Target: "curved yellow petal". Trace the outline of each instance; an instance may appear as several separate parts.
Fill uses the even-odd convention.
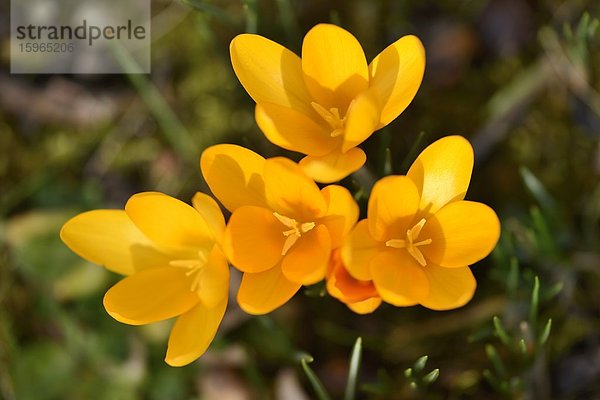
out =
[[[199,192],[197,192],[192,199],[192,205],[205,221],[220,244],[225,228],[225,220],[222,212],[219,206],[213,198],[206,194]]]
[[[324,225],[319,225],[307,233],[303,234],[284,257],[281,264],[281,268],[284,275],[290,281],[305,285],[310,285],[318,282],[324,280],[331,252],[331,243],[328,230]]]
[[[202,304],[198,304],[194,307],[180,316],[177,320],[170,333],[165,361],[170,365],[175,367],[184,366],[194,361],[202,355],[207,349],[214,338],[225,312],[228,300],[226,295],[221,301],[212,308],[208,308]]]
[[[323,126],[305,114],[294,109],[271,103],[261,103],[257,105],[255,116],[258,125],[269,141],[285,149],[311,155],[321,156],[330,153],[338,144],[338,140],[330,135],[331,129]]]
[[[281,270],[281,266],[277,265],[269,270],[255,274],[249,273],[244,273],[237,296],[237,300],[240,306],[246,313],[256,315],[266,314],[280,307],[293,297],[294,294],[300,289],[301,285],[290,281],[284,276]]]
[[[214,243],[215,238],[208,225],[198,212],[191,206],[179,200],[164,194],[156,192],[145,192],[132,195],[124,207],[128,216],[145,235],[154,242],[162,246],[175,249],[210,249]]]
[[[378,128],[380,117],[380,109],[377,97],[374,95],[373,91],[365,91],[358,96],[351,104],[346,116],[345,129],[343,140],[342,152],[346,152],[352,148],[357,146],[369,137]]]
[[[80,256],[94,263],[101,265],[114,272],[124,275],[130,275],[137,271],[147,268],[167,265],[170,260],[169,256],[162,251],[139,230],[123,210],[94,210],[77,215],[64,224],[60,232],[61,239],[71,250]]]
[[[340,115],[345,113],[352,99],[368,88],[368,67],[362,47],[355,37],[347,31],[337,26],[329,24],[318,24],[305,35],[302,47],[302,68],[307,89],[315,101],[327,109],[335,107],[339,109]]]
[[[379,253],[370,263],[371,272],[375,286],[382,299],[388,303],[398,306],[404,306],[413,305],[426,298],[429,294],[429,282],[422,268],[406,250],[402,249],[395,249]]]
[[[215,197],[231,212],[244,205],[266,206],[263,174],[264,158],[252,151],[240,146],[228,144],[221,144],[209,147],[202,152],[200,164],[203,176]]]
[[[353,311],[358,314],[364,315],[365,314],[369,314],[373,312],[381,305],[382,301],[381,297],[374,297],[361,301],[353,303],[347,303],[346,305]]]
[[[342,262],[350,274],[356,279],[367,281],[372,279],[369,265],[371,261],[378,253],[386,250],[384,242],[376,241],[371,235],[369,231],[369,224],[367,219],[362,219],[350,233],[343,245],[341,251]]]
[[[199,270],[194,278],[198,280],[198,285],[197,292],[200,300],[206,308],[212,308],[221,302],[223,298],[228,296],[229,282],[229,268],[224,254],[218,246],[214,246],[204,266]]]
[[[242,34],[235,37],[230,44],[230,54],[233,68],[238,78],[243,86],[256,103],[272,103],[298,110],[309,115],[314,112],[310,104],[311,100],[305,86],[300,58],[295,54],[277,43],[258,35],[250,34]]]
[[[423,270],[427,276],[430,288],[429,295],[418,302],[429,309],[438,310],[447,310],[457,308],[462,306],[469,302],[473,296],[476,288],[476,281],[471,271],[468,267],[456,268],[445,268],[432,264],[428,264]]]
[[[410,35],[401,38],[382,51],[369,65],[370,88],[374,90],[379,99],[381,112],[380,117],[380,127],[387,125],[397,117],[411,102],[420,86],[423,78],[425,66],[425,51],[421,42],[417,37]]]
[[[191,291],[191,280],[186,274],[186,270],[182,268],[170,267],[162,267],[145,270],[134,274],[121,280],[108,290],[104,297],[103,303],[106,310],[113,318],[120,322],[132,325],[141,325],[168,319],[183,314],[197,304],[199,299],[196,293]]]
[[[336,150],[324,156],[319,157],[308,155],[301,160],[299,164],[308,175],[317,182],[324,183],[331,183],[339,181],[362,167],[366,160],[366,154],[359,148],[355,147],[344,153]]]
[[[422,218],[434,213],[449,202],[463,199],[469,186],[474,160],[472,145],[464,138],[460,136],[449,136],[438,140],[427,147],[417,158],[408,171],[407,176],[413,180],[417,187],[421,196],[420,209]]]
[[[223,249],[230,262],[238,269],[244,272],[258,273],[270,269],[278,263],[282,257],[281,253],[285,242],[283,232],[286,228],[268,209],[252,206],[245,206],[237,209],[230,218],[224,236]]]
[[[448,204],[428,219],[419,237],[432,239],[431,245],[421,247],[425,257],[434,263],[444,267],[463,267],[474,263],[486,257],[494,248],[500,236],[500,223],[496,214],[491,208],[482,203],[467,201],[459,201]]]
[[[351,193],[344,187],[337,185],[329,185],[321,190],[327,204],[327,210],[324,217],[319,220],[319,223],[325,225],[329,231],[331,242],[331,246],[334,250],[342,245],[345,238],[356,223],[359,216],[359,208]]]
[[[304,172],[297,164],[288,159],[281,157],[277,157],[266,160],[264,166],[264,176],[267,199],[272,209],[280,214],[297,220],[300,222],[314,222],[314,219],[320,217],[325,213],[327,205],[324,198],[315,182],[308,176]]]
[[[419,204],[419,195],[416,186],[410,179],[405,176],[387,176],[376,182],[371,192],[368,204],[368,214],[369,230],[374,240],[385,241],[392,239],[404,239],[407,231],[414,223],[419,222],[414,220]]]

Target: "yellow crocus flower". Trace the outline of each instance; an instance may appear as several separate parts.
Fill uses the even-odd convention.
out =
[[[233,39],[230,46],[231,61],[236,75],[246,90],[256,103],[256,121],[268,140],[283,148],[307,155],[299,163],[310,176],[318,182],[329,183],[340,180],[361,167],[367,158],[358,146],[374,132],[392,122],[412,101],[422,81],[425,64],[425,52],[419,39],[411,35],[405,36],[390,45],[368,64],[362,46],[351,33],[335,25],[319,24],[311,29],[304,38],[301,58],[279,44],[256,34],[241,34]]]
[[[82,257],[126,277],[109,289],[104,298],[104,306],[108,313],[119,322],[134,325],[142,325],[177,317],[170,334],[165,362],[173,366],[183,366],[202,356],[213,339],[224,314],[228,301],[229,271],[226,259],[219,246],[226,225],[219,206],[207,195],[198,192],[193,199],[193,207],[172,197],[156,192],[134,194],[128,201],[124,210],[94,210],[77,215],[65,223],[60,234],[62,241],[73,251]]]
[[[234,145],[223,144],[210,147],[204,151],[201,157],[201,168],[203,176],[215,196],[232,213],[226,228],[223,241],[223,249],[230,262],[238,269],[244,273],[237,297],[238,302],[242,309],[251,314],[265,314],[283,305],[304,285],[314,284],[324,279],[332,249],[341,246],[344,238],[358,219],[358,206],[347,189],[336,185],[330,185],[320,190],[314,181],[306,175],[296,163],[281,157],[266,159],[247,149]]]
[[[449,136],[441,139],[428,146],[418,157],[405,176],[388,176],[380,180],[374,185],[368,204],[368,217],[357,224],[342,248],[342,259],[347,269],[354,278],[365,281],[372,280],[383,301],[398,306],[407,306],[419,304],[434,310],[445,310],[459,307],[467,303],[474,294],[476,283],[469,266],[487,256],[495,246],[500,236],[500,223],[494,211],[482,203],[463,200],[469,184],[473,165],[473,151],[469,142],[461,136]]]

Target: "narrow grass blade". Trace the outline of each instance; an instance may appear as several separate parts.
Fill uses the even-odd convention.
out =
[[[439,369],[436,368],[422,378],[423,383],[426,385],[432,384],[432,383],[436,381],[439,376]]]
[[[533,332],[537,332],[537,322],[539,302],[539,278],[535,275],[531,298],[530,319],[529,317],[530,322]]]
[[[310,383],[314,390],[318,400],[331,400],[324,387],[322,383],[307,363],[312,362],[312,357],[310,358],[305,357],[300,360],[303,369]]]
[[[357,377],[360,366],[360,364],[362,353],[362,338],[358,337],[355,343],[353,348],[351,357],[347,383],[346,386],[344,400],[354,400],[356,391]]]
[[[511,340],[509,336],[502,326],[500,318],[496,316],[493,317],[493,322],[496,334],[500,340],[505,346],[510,347],[511,341]]]
[[[543,346],[547,341],[551,333],[552,319],[548,319],[547,323],[545,325],[539,338],[539,346]]]
[[[423,370],[428,360],[428,356],[426,355],[424,356],[423,356],[418,359],[417,360],[414,365],[413,368],[416,372],[419,372]]]
[[[496,350],[494,346],[488,343],[485,347],[486,353],[494,368],[499,376],[504,377],[506,376],[506,369]]]

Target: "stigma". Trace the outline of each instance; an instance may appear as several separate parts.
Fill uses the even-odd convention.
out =
[[[276,212],[273,212],[273,215],[286,227],[291,229],[285,230],[282,232],[284,237],[286,237],[282,250],[281,255],[284,256],[303,234],[309,232],[317,225],[313,222],[300,223],[294,219],[280,214]]]
[[[426,260],[419,248],[421,246],[432,244],[432,239],[427,239],[418,241],[420,233],[426,221],[423,217],[420,221],[411,228],[407,230],[406,237],[405,239],[392,239],[385,242],[386,246],[400,249],[405,248],[412,257],[422,266],[426,266],[427,264]]]
[[[311,105],[313,108],[331,128],[332,130],[330,134],[331,137],[337,137],[344,134],[345,129],[345,123],[346,117],[341,118],[338,108],[330,108],[328,111],[326,108],[315,102],[311,102]]]

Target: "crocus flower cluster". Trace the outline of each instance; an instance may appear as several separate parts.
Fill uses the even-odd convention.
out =
[[[196,193],[191,206],[166,194],[149,192],[133,195],[122,210],[94,210],[77,215],[62,226],[61,238],[77,255],[125,276],[104,295],[104,306],[113,319],[136,326],[177,317],[169,338],[166,362],[173,366],[187,365],[203,354],[213,339],[225,313],[229,295],[229,263],[244,274],[237,293],[237,303],[248,314],[266,314],[284,305],[301,287],[325,280],[328,293],[359,314],[371,313],[384,302],[396,306],[420,305],[437,311],[463,306],[472,298],[476,283],[469,266],[490,254],[499,237],[500,227],[495,211],[483,204],[464,200],[473,168],[473,149],[467,140],[459,136],[444,137],[429,146],[420,154],[406,175],[387,176],[375,183],[369,199],[366,219],[359,220],[359,207],[348,189],[336,184],[319,187],[316,182],[335,183],[363,166],[367,155],[356,146],[397,117],[413,99],[423,77],[425,61],[422,44],[414,35],[400,38],[367,64],[362,47],[350,33],[335,25],[321,24],[308,31],[302,46],[302,58],[274,42],[257,35],[243,34],[233,39],[230,49],[233,67],[244,88],[256,102],[256,122],[270,142],[305,155],[298,163],[283,157],[266,158],[244,147],[222,143],[205,149],[200,158],[201,172],[213,195],[231,214],[227,223],[218,204],[208,194]]]

